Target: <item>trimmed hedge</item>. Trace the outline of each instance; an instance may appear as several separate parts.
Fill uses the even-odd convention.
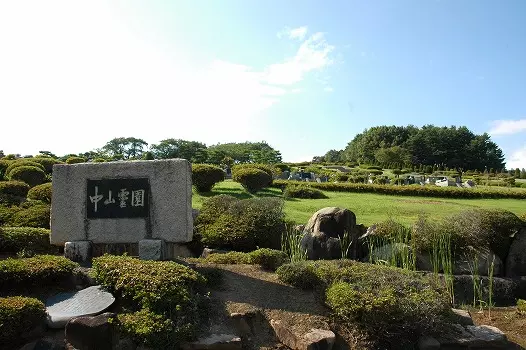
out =
[[[37,253],[54,253],[58,251],[58,247],[52,246],[50,243],[50,230],[42,228],[20,227],[0,227],[0,253],[11,253],[15,254],[21,252],[28,254]]]
[[[10,226],[17,227],[26,227],[45,228],[50,229],[50,205],[48,204],[37,202],[33,203],[29,203],[25,206],[24,206],[27,202],[22,205],[20,210],[14,212],[6,222],[5,224]]]
[[[224,180],[225,176],[224,171],[220,168],[216,166],[207,164],[192,164],[192,182],[198,192],[209,192],[215,184]]]
[[[443,197],[444,198],[464,198],[468,199],[475,198],[499,198],[522,199],[526,199],[526,191],[518,188],[500,189],[461,188],[455,187],[423,186],[400,186],[369,184],[347,183],[318,183],[312,182],[306,183],[298,181],[280,180],[274,180],[272,187],[280,188],[285,185],[290,184],[300,184],[326,191],[349,192],[360,192],[407,196]]]
[[[69,164],[73,164],[82,163],[86,162],[86,159],[81,157],[70,157],[66,159],[66,163]]]
[[[36,157],[34,158],[30,158],[31,161],[41,164],[44,168],[44,170],[47,174],[51,174],[53,169],[53,165],[63,163],[58,160],[50,157]]]
[[[287,254],[283,251],[265,248],[261,248],[248,253],[239,252],[215,253],[211,254],[204,258],[195,259],[196,262],[201,262],[215,264],[252,264],[259,265],[264,269],[274,271],[279,267],[289,261]]]
[[[0,226],[7,225],[7,224],[11,219],[14,214],[19,211],[23,209],[17,206],[6,206],[0,205]]]
[[[11,171],[15,168],[22,166],[33,166],[45,171],[45,167],[41,164],[37,162],[35,162],[30,159],[17,159],[19,160],[11,161],[10,165],[6,168],[4,177],[9,178]]]
[[[38,255],[33,257],[17,259],[10,258],[0,261],[0,291],[5,291],[11,288],[19,290],[29,287],[37,287],[54,286],[65,282],[69,282],[75,268],[79,265],[61,256],[45,255]]]
[[[8,174],[9,180],[22,181],[26,183],[31,187],[42,184],[46,181],[46,175],[43,169],[33,166],[27,166],[19,166],[12,169]]]
[[[22,199],[26,197],[30,188],[28,184],[24,182],[20,181],[0,181],[0,203],[8,203],[6,204],[20,203]]]
[[[52,193],[52,183],[45,183],[40,185],[39,185],[32,188],[28,191],[27,196],[28,199],[37,200],[48,203],[51,203]]]
[[[272,177],[266,172],[257,168],[243,167],[239,168],[235,166],[232,171],[232,177],[233,181],[240,183],[247,191],[251,193],[255,193],[264,188],[269,186],[272,181]]]
[[[93,259],[93,273],[98,283],[108,288],[116,295],[121,295],[125,304],[131,307],[139,305],[140,308],[147,309],[172,321],[174,336],[178,341],[191,339],[196,335],[197,327],[200,321],[200,310],[203,306],[205,280],[203,276],[189,268],[177,263],[169,261],[145,261],[126,256],[117,256],[106,255]]]
[[[286,198],[291,198],[314,199],[323,199],[328,198],[324,193],[319,190],[307,186],[301,185],[287,185],[282,195]]]
[[[28,333],[45,322],[46,312],[44,304],[40,301],[34,298],[29,298],[18,296],[12,297],[0,298],[0,349],[5,345],[12,346],[19,343],[22,337],[26,336]]]
[[[392,267],[345,260],[337,261],[307,261],[283,265],[276,271],[280,280],[300,288],[311,288],[321,293],[337,318],[342,322],[357,325],[377,343],[378,348],[393,348],[404,349],[409,345],[415,343],[421,335],[434,334],[446,325],[451,315],[451,307],[447,291],[431,278],[418,273]]]
[[[226,194],[212,197],[205,201],[196,220],[196,229],[201,234],[203,243],[211,247],[247,252],[257,249],[257,247],[279,249],[282,234],[285,230],[285,225],[282,200],[268,197],[239,200]]]
[[[8,168],[12,161],[3,159],[0,159],[0,181],[3,179],[6,172],[7,167]]]

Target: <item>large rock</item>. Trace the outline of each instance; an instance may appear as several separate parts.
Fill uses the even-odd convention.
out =
[[[88,350],[111,350],[116,342],[116,335],[112,324],[109,320],[117,315],[113,313],[105,313],[95,316],[87,316],[75,318],[68,322],[65,329],[65,336],[68,343],[77,349]]]
[[[331,330],[312,329],[307,333],[302,335],[293,333],[288,326],[283,324],[279,321],[272,319],[270,322],[271,326],[280,342],[293,350],[331,350],[335,342],[335,335]]]
[[[337,259],[341,258],[342,253],[341,250],[341,244],[340,239],[328,236],[328,235],[322,232],[306,232],[303,237],[301,241],[301,245],[303,250],[307,250],[307,256],[309,260],[328,260]]]
[[[508,255],[506,259],[506,277],[513,277],[526,276],[526,253],[525,255],[526,247],[526,228],[522,228],[515,236],[510,248]]]
[[[356,216],[351,210],[334,207],[326,207],[315,212],[304,227],[304,235],[301,242],[302,248],[307,250],[307,255],[309,259],[333,259],[341,257],[340,240],[344,235],[347,232],[352,243],[348,250],[347,258],[358,259],[362,257],[361,246],[358,241],[361,234],[364,229],[362,225],[356,225]]]
[[[466,328],[458,324],[453,324],[448,334],[444,334],[438,338],[442,348],[453,349],[509,349],[509,344],[506,335],[496,327],[483,325],[479,326],[466,326]]]
[[[502,260],[496,255],[490,251],[485,253],[481,253],[477,255],[477,265],[478,267],[477,272],[479,276],[489,276],[489,273],[492,262],[494,262],[493,271],[493,276],[498,276],[502,275],[503,271],[503,267]],[[474,261],[467,259],[458,259],[453,264],[453,274],[458,275],[468,274],[472,274],[472,270],[474,267]]]
[[[46,310],[48,315],[47,319],[47,323],[50,328],[63,328],[71,319],[82,316],[88,316],[97,314],[108,308],[115,300],[112,294],[102,290],[101,286],[92,286],[77,292],[61,293],[49,298],[46,302]]]

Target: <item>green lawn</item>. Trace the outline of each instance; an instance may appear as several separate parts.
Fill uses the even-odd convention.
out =
[[[323,207],[334,206],[350,209],[356,214],[357,222],[367,226],[386,219],[390,217],[404,224],[412,224],[420,213],[427,213],[429,217],[441,219],[462,210],[470,208],[506,209],[518,215],[526,213],[526,201],[515,199],[453,199],[425,197],[392,196],[366,193],[325,192],[329,199],[291,199],[285,201],[285,211],[287,218],[298,223],[306,223],[312,214]],[[192,203],[194,208],[200,208],[204,200],[208,197],[220,194],[228,194],[242,199],[254,197],[242,188],[238,183],[228,180],[216,185],[212,191],[204,196],[197,194],[194,189]],[[257,193],[257,197],[268,196],[281,197],[281,189],[270,188]]]

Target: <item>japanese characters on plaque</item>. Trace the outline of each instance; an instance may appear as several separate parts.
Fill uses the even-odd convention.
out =
[[[124,179],[115,179],[87,180],[87,218],[129,218],[148,217],[149,213],[149,200],[150,190],[148,178],[126,178]]]

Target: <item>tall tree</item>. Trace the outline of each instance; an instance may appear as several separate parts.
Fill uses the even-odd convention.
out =
[[[190,141],[179,139],[175,139],[171,138],[160,141],[160,143],[151,146],[151,150],[155,157],[159,159],[182,158],[194,163],[202,163],[206,161],[207,157],[207,148],[205,144],[195,141]]]
[[[104,145],[102,149],[113,159],[137,159],[141,157],[145,147],[147,147],[148,143],[141,139],[133,137],[118,137],[120,138],[115,138],[107,142],[105,146]]]

